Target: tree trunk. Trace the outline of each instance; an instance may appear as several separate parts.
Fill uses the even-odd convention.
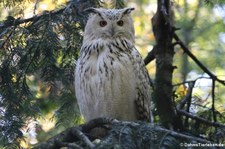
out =
[[[172,82],[172,76],[173,70],[174,68],[172,64],[173,62],[173,57],[174,53],[172,44],[173,32],[173,28],[171,24],[172,23],[170,7],[170,0],[158,0],[158,6],[156,14],[154,15],[152,19],[153,31],[155,36],[156,42],[155,50],[156,64],[156,70],[155,89],[154,96],[156,103],[157,110],[160,118],[161,123],[166,127],[169,128],[176,128],[175,124],[176,122],[176,113],[173,105],[172,98],[173,91]]]

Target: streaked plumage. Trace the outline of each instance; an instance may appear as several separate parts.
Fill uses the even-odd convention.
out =
[[[87,121],[94,118],[101,117],[110,117],[125,120],[136,120],[149,118],[150,114],[150,92],[149,77],[143,61],[139,53],[134,46],[134,29],[132,20],[129,13],[134,9],[132,8],[116,9],[96,9],[92,8],[88,10],[91,14],[85,28],[84,37],[79,59],[77,61],[75,73],[75,88],[78,104],[82,114]]]

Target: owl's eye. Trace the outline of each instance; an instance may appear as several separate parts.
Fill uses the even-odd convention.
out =
[[[118,26],[123,26],[124,22],[121,20],[120,19],[117,23]]]
[[[99,24],[102,28],[103,27],[107,25],[107,22],[103,20],[99,22]]]

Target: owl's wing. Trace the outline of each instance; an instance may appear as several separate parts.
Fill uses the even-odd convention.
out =
[[[150,105],[151,101],[151,86],[152,82],[150,78],[146,68],[143,60],[140,54],[135,47],[133,48],[132,49],[132,54],[134,61],[133,63],[135,67],[134,69],[135,73],[137,76],[137,94],[135,102],[136,102],[137,107],[138,117],[140,120],[151,121],[152,117]]]

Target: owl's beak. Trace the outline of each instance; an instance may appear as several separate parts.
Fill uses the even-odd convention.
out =
[[[115,33],[114,27],[112,26],[110,30],[110,35],[113,37]]]

